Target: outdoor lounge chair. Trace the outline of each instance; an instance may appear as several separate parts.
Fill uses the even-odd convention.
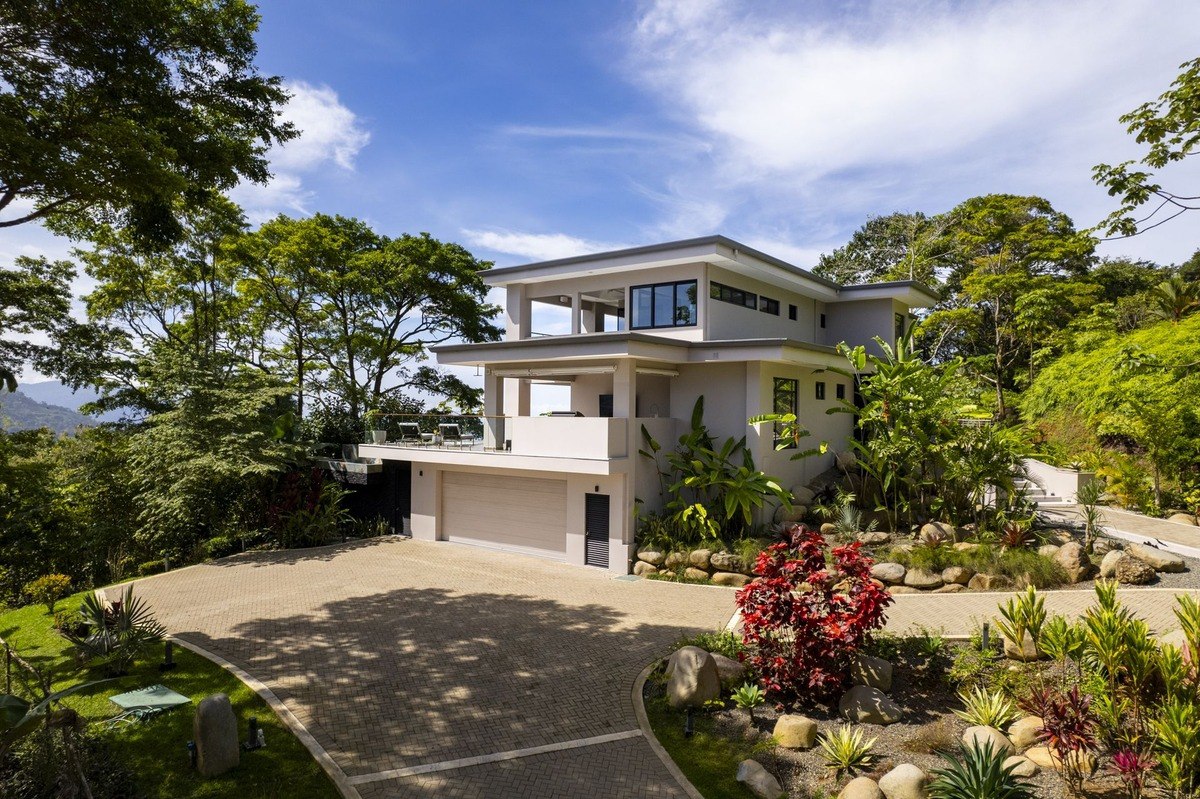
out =
[[[408,445],[421,445],[423,441],[420,428],[418,423],[398,423],[399,435],[398,443]]]
[[[459,425],[455,423],[441,423],[439,426],[439,431],[442,443],[446,446],[450,446],[469,447],[474,445],[475,441],[475,436],[470,433],[463,433]]]

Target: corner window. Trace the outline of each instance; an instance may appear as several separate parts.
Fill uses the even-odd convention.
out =
[[[819,322],[822,329],[826,328],[826,314],[821,312]]]
[[[710,298],[752,309],[758,308],[758,296],[754,293],[738,289],[715,282],[710,282]]]
[[[642,329],[678,327],[695,325],[697,321],[696,303],[697,299],[697,281],[687,281],[640,286],[636,286],[631,289],[632,308],[632,329]]]
[[[798,310],[796,305],[790,303],[788,311],[788,318],[792,321],[796,321],[798,316]]]
[[[778,316],[780,313],[780,304],[778,300],[772,299],[764,296],[760,296],[759,301],[759,310],[763,312]]]
[[[895,336],[897,340],[901,339],[905,333],[905,314],[896,313],[895,316]]]
[[[826,386],[825,382],[819,381],[815,383],[815,398],[818,400],[824,400],[826,397]]]
[[[798,383],[797,379],[781,378],[774,378],[773,411],[777,414],[797,414]],[[778,422],[774,427],[774,446],[778,447],[784,440],[780,438],[781,428]],[[796,445],[794,441],[788,440],[786,448],[794,448]]]
[[[841,400],[845,400],[845,385],[840,383],[836,385],[835,391],[836,399]]]

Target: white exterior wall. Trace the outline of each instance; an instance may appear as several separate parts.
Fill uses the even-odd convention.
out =
[[[907,311],[907,307],[885,298],[872,300],[842,302],[830,304],[827,311],[826,345],[835,346],[843,340],[853,345],[863,344],[872,354],[882,354],[873,339],[877,336],[890,343],[894,340],[894,313]]]
[[[824,309],[824,303],[811,296],[795,291],[790,291],[710,265],[704,290],[708,297],[709,283],[715,282],[777,300],[780,304],[780,316],[709,298],[709,314],[705,330],[705,340],[722,340],[756,338],[787,338],[806,342],[823,343],[823,332],[819,327],[819,315]],[[788,319],[789,305],[797,305],[797,321]]]

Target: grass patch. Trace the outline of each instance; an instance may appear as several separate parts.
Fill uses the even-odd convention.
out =
[[[71,697],[63,702],[90,722],[105,721],[121,711],[107,698],[122,692],[161,683],[198,703],[205,695],[228,693],[243,737],[249,717],[257,717],[266,734],[267,748],[242,754],[240,767],[217,779],[202,779],[190,766],[185,744],[194,737],[192,728],[195,705],[176,708],[146,722],[123,723],[108,731],[97,723],[90,728],[108,742],[121,761],[139,775],[139,789],[144,797],[214,799],[241,799],[245,797],[298,797],[302,799],[336,799],[341,795],[312,757],[265,703],[249,688],[216,664],[176,646],[177,669],[160,674],[156,664],[162,659],[162,647],[154,647],[126,676]],[[0,635],[35,667],[51,670],[56,690],[81,682],[105,678],[101,670],[75,669],[69,643],[53,629],[52,618],[43,606],[29,606],[0,614]],[[59,611],[79,607],[85,592],[59,602]]]
[[[936,547],[917,546],[909,550],[901,549],[891,549],[881,552],[877,558],[876,562],[895,562],[910,568],[919,568],[939,572],[950,566],[961,566],[969,568],[978,573],[1001,574],[1016,580],[1028,576],[1033,584],[1039,588],[1050,588],[1065,584],[1067,579],[1060,566],[1052,559],[1029,549],[1012,549],[1004,550],[988,545],[982,545],[972,550],[957,550],[949,546]]]
[[[684,737],[685,713],[670,707],[661,692],[653,691],[645,701],[648,719],[657,739],[684,774],[706,799],[745,799],[754,795],[736,779],[737,768],[741,761],[759,754],[752,742],[725,738],[713,733],[714,720],[710,714],[700,711],[694,712],[694,732],[691,738]]]

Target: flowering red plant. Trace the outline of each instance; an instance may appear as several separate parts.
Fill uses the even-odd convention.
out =
[[[826,541],[819,533],[800,524],[788,529],[788,541],[773,545],[759,555],[755,565],[756,579],[738,592],[736,602],[743,615],[745,658],[759,676],[761,685],[768,695],[780,703],[827,696],[844,687],[852,660],[871,632],[884,626],[886,608],[892,601],[890,594],[869,577],[873,561],[861,552],[858,541],[832,550],[832,564],[826,562]]]

